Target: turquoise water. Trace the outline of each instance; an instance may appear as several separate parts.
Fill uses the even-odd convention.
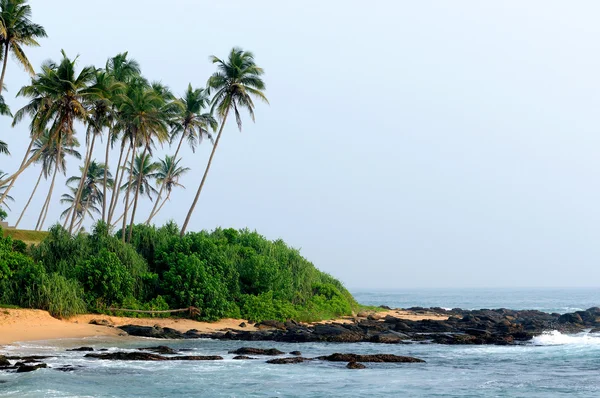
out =
[[[367,343],[351,344],[291,344],[271,342],[224,342],[208,340],[178,341],[160,341],[176,348],[191,350],[188,354],[225,356],[225,361],[205,362],[112,362],[83,359],[83,353],[65,352],[65,348],[83,345],[112,349],[133,348],[159,343],[149,339],[108,340],[104,339],[69,340],[29,343],[8,347],[0,352],[41,354],[53,353],[61,356],[47,361],[50,366],[73,365],[78,367],[76,371],[67,373],[46,369],[24,374],[0,374],[0,397],[360,397],[555,397],[559,396],[600,397],[600,335],[581,334],[570,337],[551,331],[526,345],[511,347],[490,346],[384,345]],[[246,345],[261,347],[275,347],[286,352],[298,350],[308,357],[340,352],[367,353],[389,353],[419,357],[428,362],[424,364],[367,364],[368,370],[347,370],[344,363],[317,362],[292,365],[268,365],[263,360],[249,361],[234,361],[228,351]],[[442,306],[481,307],[502,307],[527,308],[531,301],[520,305],[514,297],[500,300],[496,291],[489,294],[463,290],[456,302],[463,305],[434,304]],[[562,298],[548,298],[538,305],[553,309],[576,305],[589,306],[596,296],[573,298],[574,292],[564,291]],[[399,293],[364,292],[356,295],[360,298],[370,295],[380,304],[387,303],[396,306],[411,306],[394,304]],[[430,291],[422,296],[421,305],[453,296],[446,291],[437,300]],[[416,301],[419,292],[409,296]],[[548,291],[540,296],[550,297]],[[477,305],[477,300],[487,304]],[[514,306],[504,305],[512,301]]]

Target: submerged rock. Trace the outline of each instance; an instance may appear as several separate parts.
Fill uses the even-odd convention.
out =
[[[349,362],[346,366],[346,368],[351,369],[365,369],[366,367],[365,365],[360,363],[354,362]]]
[[[17,373],[21,373],[30,372],[43,368],[47,368],[47,364],[43,363],[31,364],[21,363],[19,363],[15,365]]]
[[[303,354],[299,351],[293,351],[289,353],[291,355],[300,356]]]
[[[263,349],[250,347],[243,347],[236,350],[228,351],[232,354],[245,355],[263,355],[272,356],[281,355],[285,353],[274,348],[267,349]]]
[[[78,347],[80,348],[68,349],[65,351],[76,352],[86,352],[93,351],[95,350],[91,347]]]
[[[273,364],[292,364],[301,363],[309,360],[311,359],[300,357],[288,357],[284,358],[279,358],[266,361],[266,363]]]
[[[161,345],[159,346],[138,348],[138,350],[143,351],[148,351],[153,352],[159,354],[175,354],[179,353],[175,350],[167,346],[163,346]]]
[[[249,360],[258,359],[256,358],[255,358],[243,355],[238,355],[236,356],[235,356],[231,359],[238,360]]]
[[[397,363],[424,363],[425,361],[417,358],[404,356],[399,356],[391,354],[374,354],[370,355],[350,354],[335,353],[330,355],[317,357],[316,359],[327,361],[342,362],[374,362]]]

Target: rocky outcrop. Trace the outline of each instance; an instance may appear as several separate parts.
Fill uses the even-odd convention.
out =
[[[157,325],[150,327],[146,326],[128,325],[123,326],[118,327],[128,334],[134,336],[147,337],[165,339],[182,339],[187,338],[185,334],[178,331],[174,329],[166,327],[164,328]]]
[[[330,355],[317,357],[315,359],[327,361],[340,362],[362,362],[395,363],[424,363],[425,361],[417,358],[404,356],[399,356],[391,354],[376,354],[368,355],[335,353]]]
[[[78,352],[90,352],[95,350],[91,347],[80,347],[78,348],[68,349],[65,351]]]
[[[91,354],[86,354],[85,357],[90,358],[105,360],[139,361],[192,361],[215,360],[222,360],[222,356],[182,356],[164,357],[166,356],[145,352],[111,352],[113,353]]]
[[[259,355],[272,356],[281,355],[285,353],[274,348],[268,349],[264,349],[249,347],[243,347],[236,350],[228,351],[232,354],[245,355]]]
[[[160,345],[162,346],[146,347],[138,348],[138,350],[143,351],[147,351],[159,354],[165,355],[172,355],[177,354],[179,353],[175,350],[167,346],[164,346]]]
[[[288,357],[284,358],[279,358],[266,361],[266,363],[273,364],[292,364],[301,363],[309,360],[311,359],[300,357]]]

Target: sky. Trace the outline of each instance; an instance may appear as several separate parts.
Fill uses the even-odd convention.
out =
[[[201,88],[214,70],[209,55],[224,57],[234,45],[253,51],[257,63],[264,68],[270,105],[257,104],[255,124],[245,115],[242,133],[231,122],[226,126],[206,184],[190,225],[190,230],[212,229],[219,226],[254,229],[270,239],[282,238],[321,269],[339,278],[350,288],[419,288],[597,286],[600,279],[600,134],[600,26],[597,22],[600,6],[596,1],[390,1],[225,1],[161,0],[105,0],[92,6],[77,0],[31,0],[34,21],[46,27],[49,37],[26,52],[35,68],[47,59],[59,60],[61,48],[71,57],[80,54],[78,66],[103,66],[107,58],[124,51],[141,63],[144,76],[164,83],[180,96],[189,84]],[[185,148],[182,163],[193,170],[180,181],[187,189],[177,191],[155,221],[158,225],[172,219],[182,225],[211,150],[207,141],[194,153]],[[12,129],[9,117],[0,119],[0,139],[8,142],[13,157],[0,156],[0,170],[16,170],[28,143],[28,120]],[[26,103],[14,95],[30,78],[13,60],[9,60],[4,97],[14,112]],[[17,200],[9,221],[14,223],[40,172],[32,167],[17,182],[12,194]],[[20,226],[33,229],[50,182],[44,180]],[[63,209],[57,198],[66,191],[61,175],[48,219],[56,220]],[[139,221],[144,221],[153,204],[145,199],[138,208]],[[68,159],[70,176],[76,173],[77,161]],[[156,156],[175,151],[165,146]],[[95,156],[104,158],[100,147]]]

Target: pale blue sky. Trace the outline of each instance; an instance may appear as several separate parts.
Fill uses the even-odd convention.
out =
[[[126,50],[141,63],[145,76],[169,85],[179,95],[189,82],[200,87],[213,70],[208,55],[224,56],[233,45],[254,51],[258,63],[265,68],[270,106],[258,105],[256,125],[246,118],[242,134],[228,124],[191,225],[192,229],[211,229],[217,226],[256,229],[269,238],[283,238],[324,270],[338,277],[350,287],[597,286],[600,275],[600,196],[599,175],[600,77],[598,3],[593,1],[327,1],[170,1],[145,0],[86,2],[71,0],[31,0],[35,21],[45,25],[49,35],[40,48],[27,50],[35,67],[48,58],[59,59],[61,47],[71,56],[80,54],[80,65],[104,65],[106,58]],[[156,219],[159,224],[171,218],[182,224],[210,150],[207,144],[194,154],[186,150],[183,162],[194,170],[182,181],[188,190],[175,192],[170,206]],[[13,158],[0,157],[0,169],[11,171],[21,159],[27,142],[26,122],[12,130],[8,119],[2,118],[0,138],[9,143]],[[28,78],[12,60],[7,73],[7,101],[15,111],[24,103],[13,96]],[[31,169],[12,192],[20,200],[13,208],[18,214],[39,171]],[[40,192],[22,226],[33,227],[44,197]],[[60,210],[57,191],[50,215],[56,218]],[[151,203],[143,202],[138,214],[148,213]],[[71,159],[71,175],[77,165]]]

